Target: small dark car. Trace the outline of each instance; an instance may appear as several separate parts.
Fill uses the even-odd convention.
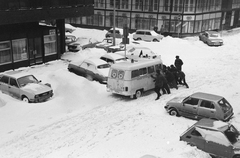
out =
[[[205,118],[200,120],[185,131],[180,137],[180,141],[184,141],[188,144],[192,146],[196,146],[199,149],[210,154],[212,157],[231,158],[240,158],[240,142],[239,137],[240,133],[239,132],[232,124],[224,122],[217,120],[207,119]]]
[[[186,97],[176,97],[167,102],[165,108],[167,112],[171,115],[178,116],[184,116],[190,118],[200,120],[198,119],[206,118],[210,118],[224,121],[228,121],[233,115],[233,109],[231,105],[229,103],[224,97],[212,94],[200,92],[198,92]]]
[[[123,36],[121,32],[122,32],[122,29],[116,28],[115,29],[115,38],[122,38]],[[113,37],[113,28],[111,28],[106,34],[105,36],[106,38]]]

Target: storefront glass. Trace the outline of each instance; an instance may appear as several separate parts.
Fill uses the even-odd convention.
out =
[[[8,63],[12,61],[11,54],[11,48],[10,41],[3,41],[5,42],[0,42],[0,64],[3,64]]]
[[[55,34],[53,35],[48,35],[44,36],[44,43],[45,55],[50,55],[55,54],[57,53],[56,40],[56,36]]]
[[[27,39],[15,39],[17,40],[12,40],[12,44],[13,56],[14,61],[18,61],[25,60],[28,58],[27,51]]]

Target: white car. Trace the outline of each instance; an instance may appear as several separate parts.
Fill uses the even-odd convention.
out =
[[[126,54],[126,58],[131,59],[135,59],[133,60],[142,58],[149,59],[155,59],[157,56],[157,54],[155,53],[150,49],[146,47],[143,47],[140,46],[136,47],[128,47],[125,54],[125,51],[118,51],[114,53],[117,54],[121,55],[125,57]]]
[[[13,97],[16,98],[23,100],[25,102],[34,102],[34,103],[38,102],[42,102],[47,100],[51,97],[53,96],[53,91],[50,84],[48,83],[44,84],[40,81],[35,78],[32,74],[30,74],[23,72],[17,71],[13,71],[4,74],[0,76],[0,90],[4,93],[8,94]]]
[[[121,62],[126,61],[125,57],[124,57],[121,55],[113,53],[108,53],[104,55],[99,58],[105,61],[111,65],[117,63]]]
[[[159,34],[152,30],[137,30],[133,35],[133,39],[136,40],[142,40],[146,41],[161,42],[159,41],[163,39],[163,36],[160,34]]]
[[[97,58],[89,58],[82,61],[74,61],[70,63],[69,62],[68,69],[70,72],[74,72],[76,74],[84,77],[91,81],[94,80],[95,80],[103,84],[105,84],[107,83],[107,79],[110,66],[109,64],[101,59]]]

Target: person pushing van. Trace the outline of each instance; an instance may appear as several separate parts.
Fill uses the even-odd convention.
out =
[[[156,70],[156,76],[151,75],[151,76],[154,80],[155,82],[155,86],[154,91],[156,92],[157,96],[158,97],[154,100],[158,100],[159,99],[161,95],[160,90],[161,89],[163,88],[163,84],[162,75],[160,74],[160,70]]]

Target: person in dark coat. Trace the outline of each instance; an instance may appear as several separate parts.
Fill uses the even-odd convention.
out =
[[[186,86],[186,88],[189,88],[188,84],[186,82],[185,76],[186,77],[184,72],[182,71],[177,71],[178,78],[178,82],[181,83]],[[182,83],[182,82],[183,82],[184,83]]]
[[[176,82],[174,74],[169,70],[171,68],[169,67],[168,67],[165,72],[165,74],[168,84],[170,88],[174,88],[178,89],[177,82]]]
[[[160,75],[163,82],[163,85],[161,89],[162,89],[164,95],[165,94],[167,93],[168,94],[172,93],[170,92],[170,88],[169,88],[167,80],[163,72],[160,72]]]
[[[170,65],[170,67],[169,71],[172,73],[173,73],[175,80],[176,84],[178,84],[178,79],[177,70],[175,66],[174,65]]]
[[[174,64],[177,69],[177,70],[181,71],[182,69],[183,61],[178,57],[180,56],[176,56],[176,58]]]
[[[160,70],[157,70],[156,72],[156,76],[151,75],[151,76],[154,80],[155,82],[155,86],[154,91],[156,92],[157,96],[158,97],[154,100],[158,100],[159,99],[161,95],[160,90],[163,86],[163,82],[162,78],[160,74]]]

